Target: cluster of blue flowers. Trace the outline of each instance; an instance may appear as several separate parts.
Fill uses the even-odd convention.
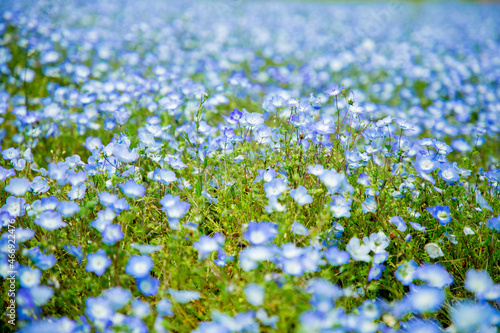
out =
[[[453,247],[472,239],[491,249],[500,231],[500,156],[486,156],[480,169],[471,162],[478,150],[491,144],[498,154],[500,114],[499,7],[467,6],[470,18],[460,16],[465,6],[422,5],[420,15],[411,4],[346,5],[278,2],[266,5],[243,2],[215,4],[195,1],[135,3],[129,7],[114,1],[89,1],[76,9],[69,3],[54,7],[42,1],[34,7],[24,0],[0,10],[0,153],[0,275],[4,279],[17,270],[17,318],[21,332],[167,332],[165,324],[183,312],[183,307],[217,298],[208,290],[173,289],[181,287],[160,275],[183,265],[166,259],[162,237],[152,239],[157,230],[144,221],[154,215],[164,233],[197,258],[198,269],[226,280],[225,292],[245,303],[230,315],[210,306],[194,321],[193,332],[256,332],[278,328],[281,312],[266,305],[278,290],[292,290],[310,301],[296,322],[306,332],[472,332],[495,332],[500,326],[498,267],[467,269],[459,282],[438,260],[457,261]],[[83,275],[108,286],[81,296],[83,306],[78,317],[46,315],[43,310],[65,294],[54,274],[66,260]],[[217,224],[229,219],[237,204],[228,203],[229,192],[235,201],[253,200],[248,218],[215,228],[199,216],[217,210]],[[393,281],[404,294],[390,290],[392,297],[367,297],[384,277]],[[362,283],[347,278],[340,284],[332,283],[328,277],[345,273],[361,275]],[[459,283],[468,292],[469,299],[455,299],[450,287]],[[368,216],[377,228],[361,226],[352,216]],[[15,244],[11,246],[7,225],[16,219]],[[129,220],[142,225],[143,235],[131,235]],[[426,205],[401,208],[401,203],[419,199]],[[62,146],[76,151],[47,151],[47,147]],[[384,14],[385,20],[368,21],[366,16]],[[18,262],[10,260],[12,251],[18,254]],[[25,60],[20,66],[18,58],[23,50]]]

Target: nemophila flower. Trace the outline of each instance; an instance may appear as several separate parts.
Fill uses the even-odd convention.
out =
[[[153,296],[157,294],[160,283],[158,279],[158,278],[148,276],[140,279],[136,279],[136,283],[139,290],[142,293],[146,296]]]
[[[344,86],[343,85],[339,86],[335,84],[331,86],[330,87],[330,88],[324,92],[326,96],[330,97],[331,96],[335,96],[339,95],[344,88]]]
[[[27,288],[28,289],[39,285],[41,280],[42,272],[38,269],[33,269],[29,267],[24,266],[19,269],[18,276],[19,282],[21,287],[23,288]]]
[[[466,280],[464,284],[465,288],[469,291],[475,293],[475,296],[479,299],[486,299],[487,294],[494,284],[489,275],[487,271],[480,271],[469,269],[466,274]]]
[[[243,235],[244,239],[250,242],[253,246],[262,245],[266,244],[273,241],[276,236],[278,232],[277,230],[278,226],[276,224],[269,222],[254,222],[252,221],[248,223],[246,230]]]
[[[125,195],[132,198],[135,198],[144,196],[146,189],[143,185],[140,185],[136,183],[136,182],[132,180],[128,180],[127,182],[123,183],[122,183],[118,185],[124,194]]]
[[[426,282],[428,286],[433,287],[439,288],[443,288],[450,285],[453,281],[453,277],[448,273],[444,267],[439,264],[424,264],[418,267],[416,272],[414,278]]]
[[[472,148],[468,142],[463,138],[457,138],[459,139],[454,139],[451,143],[451,147],[456,150],[463,153],[464,152],[468,152],[472,150]]]
[[[53,254],[46,254],[39,252],[36,253],[30,256],[30,258],[37,267],[43,270],[47,270],[51,268],[55,265],[57,260]]]
[[[363,240],[364,244],[368,246],[371,251],[376,254],[381,253],[386,253],[385,249],[389,246],[390,242],[389,238],[382,232],[384,231],[380,231],[377,233],[373,233],[368,237],[364,237]]]
[[[359,261],[370,262],[371,258],[369,254],[370,250],[370,247],[366,245],[360,243],[360,240],[356,237],[352,237],[346,247],[346,250],[351,256],[354,260]]]
[[[360,173],[358,177],[358,183],[364,186],[369,186],[371,183],[367,174],[365,173]]]
[[[441,165],[439,172],[438,170],[438,175],[445,181],[450,182],[454,182],[459,180],[460,178],[455,168],[452,164],[448,163],[444,163],[446,164]]]
[[[240,125],[252,130],[254,129],[258,126],[264,123],[263,115],[260,113],[254,112],[256,113],[251,113],[249,112],[245,109],[243,109],[243,115],[240,119],[239,124],[240,122]]]
[[[155,252],[163,248],[163,245],[153,245],[147,244],[143,245],[141,244],[133,243],[129,246],[132,248],[136,249],[142,254],[150,254]]]
[[[406,223],[402,218],[398,216],[393,216],[389,221],[390,223],[395,225],[399,231],[404,232],[406,231],[407,227]]]
[[[34,194],[39,194],[47,192],[50,188],[48,185],[48,181],[40,176],[36,176],[31,183],[31,188]]]
[[[181,170],[187,167],[187,166],[180,158],[180,157],[172,155],[167,155],[164,159],[165,162],[168,163],[171,168],[177,170]]]
[[[85,195],[86,191],[86,186],[85,184],[81,184],[79,185],[73,186],[71,190],[67,192],[68,197],[72,200],[83,199]]]
[[[86,306],[85,313],[90,320],[99,328],[105,329],[111,322],[112,317],[114,313],[111,302],[106,298],[101,296],[99,297],[88,297],[85,302]]]
[[[372,266],[369,272],[368,277],[368,281],[376,280],[380,278],[382,274],[386,267],[385,265],[374,265],[376,266]]]
[[[60,212],[63,217],[69,217],[80,211],[80,207],[76,202],[70,201],[62,201],[57,204],[56,210]]]
[[[268,326],[269,326],[274,329],[276,328],[276,323],[279,319],[278,316],[269,316],[263,308],[259,308],[256,313],[256,317],[263,325]]]
[[[350,212],[351,208],[352,199],[346,199],[344,196],[340,195],[333,195],[331,196],[332,200],[330,203],[330,207],[329,207],[333,217],[336,218],[345,217],[349,217],[351,216]]]
[[[129,258],[128,263],[125,268],[125,272],[135,278],[140,279],[144,278],[148,276],[153,267],[153,261],[150,256],[146,255],[135,255]]]
[[[223,235],[219,233],[216,233],[212,236],[208,236],[204,235],[200,236],[199,240],[193,243],[193,247],[198,250],[199,261],[200,260],[204,259],[213,252],[219,250],[224,244],[224,239]]]
[[[123,287],[113,287],[104,291],[103,291],[102,295],[109,301],[110,305],[114,311],[118,310],[122,308],[126,305],[127,305],[131,297],[131,293],[130,290],[121,288]]]
[[[159,201],[162,206],[162,210],[166,212],[169,218],[178,219],[182,218],[187,212],[189,210],[190,204],[186,202],[180,200],[179,196],[175,196],[175,197],[170,194],[167,194]]]
[[[15,230],[15,238],[18,243],[22,243],[34,237],[35,233],[33,230],[29,229],[30,228],[25,229],[21,227],[17,227]]]
[[[18,158],[20,155],[20,153],[18,149],[12,147],[2,151],[2,155],[3,159],[8,160],[10,160]]]
[[[170,288],[168,290],[174,301],[178,303],[183,304],[188,303],[192,301],[197,300],[201,297],[200,293],[196,291],[186,290],[177,290]]]
[[[217,250],[217,259],[213,259],[214,263],[220,267],[222,267],[226,266],[226,264],[234,259],[234,256],[229,256],[224,252],[225,251],[221,248]]]
[[[362,209],[363,213],[374,212],[376,212],[377,208],[377,203],[373,197],[372,196],[369,196],[363,201],[362,205]]]
[[[144,318],[146,316],[150,314],[151,310],[149,304],[137,298],[134,298],[131,303],[132,314],[136,317],[140,318]]]
[[[265,293],[264,288],[263,289],[260,285],[253,283],[247,285],[244,289],[244,291],[247,301],[254,306],[259,306],[263,304],[264,300]]]
[[[436,206],[430,207],[426,207],[426,209],[432,216],[438,220],[441,225],[445,225],[450,222],[451,222],[452,219],[450,214],[450,210],[449,206],[442,206],[438,205]]]
[[[457,332],[493,332],[497,329],[493,327],[498,320],[498,313],[491,307],[489,303],[479,303],[475,304],[469,301],[463,301],[465,302],[458,303],[452,306],[450,310],[451,318],[453,325]]]
[[[116,194],[112,194],[108,192],[104,191],[99,194],[99,199],[102,206],[106,207],[113,205],[118,199],[118,197]]]
[[[293,189],[289,191],[290,196],[301,206],[312,203],[313,199],[308,193],[306,188],[304,186],[299,186],[297,189]]]
[[[157,303],[156,308],[159,315],[166,316],[173,316],[174,314],[171,308],[172,306],[172,304],[168,299],[164,298]]]
[[[405,323],[401,323],[407,333],[438,333],[442,332],[441,325],[440,327],[439,323],[434,320],[427,320],[418,318],[414,318]]]
[[[318,164],[317,164],[313,166],[308,166],[308,173],[312,174],[313,175],[319,176],[325,171],[323,166]]]
[[[81,264],[82,258],[83,260],[83,255],[82,251],[81,246],[75,247],[77,246],[69,245],[64,245],[63,248],[71,255],[77,258],[78,263]]]
[[[323,253],[325,258],[330,265],[335,266],[340,266],[349,262],[350,258],[350,254],[345,251],[341,251],[336,247],[332,246],[325,251]]]
[[[77,172],[72,172],[67,174],[67,182],[73,186],[77,186],[82,184],[87,180],[87,176],[85,172],[84,171],[81,171]]]
[[[87,254],[87,263],[85,269],[89,272],[94,272],[98,276],[102,276],[106,270],[111,264],[111,260],[108,257],[106,253],[103,249],[100,249],[96,252]]]
[[[284,192],[288,189],[284,180],[280,178],[275,178],[270,181],[264,184],[264,189],[266,193],[266,197],[270,198],[273,197],[277,198],[278,197]]]
[[[177,181],[176,174],[172,171],[159,168],[148,174],[148,178],[159,182],[165,185],[168,185],[173,182]]]
[[[5,181],[6,179],[10,177],[15,176],[15,172],[14,169],[5,169],[5,168],[0,166],[0,181]]]
[[[52,211],[45,211],[38,215],[35,220],[34,223],[49,231],[63,227],[67,226],[65,225],[67,224],[62,221],[62,217],[60,213]]]
[[[106,225],[101,235],[103,243],[107,244],[108,245],[112,245],[116,243],[118,241],[124,238],[124,236],[121,230],[121,226],[117,224],[110,224]]]
[[[31,186],[31,182],[26,178],[12,178],[7,186],[5,186],[5,190],[15,196],[23,196],[26,192],[30,190]]]
[[[109,207],[104,210],[97,212],[97,219],[92,221],[90,225],[97,229],[99,232],[103,232],[106,226],[106,225],[111,224],[116,215],[115,211],[110,207]]]
[[[414,163],[414,165],[416,170],[422,173],[427,174],[433,171],[440,166],[440,165],[439,161],[434,157],[436,156],[424,155],[419,155]]]
[[[68,167],[67,163],[63,162],[60,162],[56,164],[50,163],[48,167],[48,176],[53,179],[57,181],[58,185],[61,186],[65,185],[67,182],[67,173]]]
[[[35,306],[36,306],[40,307],[44,305],[52,298],[54,293],[52,289],[50,287],[43,285],[39,285],[34,287],[33,287],[28,290],[33,301]]]
[[[434,243],[429,243],[425,245],[424,248],[427,253],[431,258],[435,258],[439,257],[444,256],[444,254],[438,244]]]
[[[433,147],[436,149],[438,154],[442,155],[446,155],[453,151],[453,150],[450,146],[443,142],[441,142],[435,139],[432,139]]]
[[[307,236],[309,235],[309,231],[305,226],[300,223],[296,221],[295,220],[292,226],[292,232],[295,234],[303,236]]]
[[[26,160],[24,159],[14,159],[11,161],[13,166],[16,171],[23,171],[26,165]]]
[[[414,260],[409,260],[411,261],[406,261],[400,264],[397,269],[395,273],[395,278],[399,281],[404,285],[409,285],[412,283],[418,266]]]
[[[492,218],[487,220],[487,224],[486,224],[488,228],[495,231],[500,232],[500,215],[497,217],[492,217]]]
[[[239,255],[239,265],[242,270],[246,271],[250,271],[258,267],[259,263],[263,261],[269,261],[274,262],[278,251],[277,246],[274,245],[270,246],[256,246],[248,247],[242,250]]]
[[[402,118],[398,117],[394,119],[394,124],[395,122],[397,126],[403,130],[413,130],[415,124],[413,124]]]
[[[310,125],[309,124],[309,129],[316,132],[321,135],[326,136],[330,134],[335,133],[336,129],[336,125],[335,121],[333,117],[328,115],[323,115],[319,121]]]
[[[418,231],[423,231],[424,231],[424,233],[427,228],[416,222],[413,222],[409,221],[409,223],[412,227],[414,229]]]
[[[480,191],[478,190],[476,190],[476,202],[478,206],[482,209],[486,209],[493,213],[493,209],[492,208],[488,203],[484,197],[482,196]]]
[[[434,312],[440,309],[445,301],[446,295],[444,290],[439,288],[432,287],[426,286],[420,286],[410,285],[410,293],[406,295],[406,299],[409,304],[411,309],[413,313],[418,314],[430,312]]]
[[[383,263],[386,261],[387,261],[389,254],[388,252],[383,252],[385,253],[376,253],[373,257],[373,265],[378,265]]]
[[[354,188],[349,184],[346,177],[344,173],[338,173],[334,170],[325,170],[319,177],[323,183],[327,188],[330,195],[345,192],[352,194],[354,192]]]

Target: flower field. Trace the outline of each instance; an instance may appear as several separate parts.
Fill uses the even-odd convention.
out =
[[[1,332],[69,333],[86,332],[185,332],[208,333],[251,332],[413,332],[498,332],[500,325],[500,9],[499,3],[441,2],[232,1],[22,0],[0,3],[0,220]]]

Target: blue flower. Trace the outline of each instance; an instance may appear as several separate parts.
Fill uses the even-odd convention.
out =
[[[312,203],[313,199],[311,195],[308,194],[307,190],[304,186],[300,186],[296,189],[293,189],[289,191],[290,196],[301,206]]]
[[[117,286],[103,291],[103,296],[109,301],[111,306],[115,311],[120,309],[124,307],[129,301],[131,297],[131,293],[130,290],[121,288]]]
[[[430,207],[426,207],[426,209],[432,216],[438,220],[441,225],[445,225],[450,222],[451,222],[452,218],[450,214],[450,210],[449,206],[442,206],[438,205],[436,206]]]
[[[169,288],[168,290],[173,299],[177,302],[183,304],[191,302],[191,301],[199,299],[201,297],[200,293],[196,291],[184,290],[176,290]]]
[[[19,269],[18,276],[21,288],[26,288],[28,289],[39,285],[42,273],[39,269],[33,269],[29,267],[24,266]]]
[[[455,167],[451,164],[450,163],[446,163],[442,165],[441,166],[438,175],[445,181],[450,182],[454,182],[459,180],[460,178]]]
[[[102,240],[105,244],[110,245],[112,245],[123,238],[124,236],[121,230],[121,226],[117,224],[108,224],[104,229],[104,230],[101,235],[102,236]]]
[[[395,225],[399,231],[404,232],[406,231],[407,227],[406,223],[402,218],[398,216],[395,216],[390,218],[389,222]]]
[[[411,261],[406,261],[400,264],[397,269],[395,273],[395,278],[399,281],[404,285],[410,285],[413,281],[415,274],[416,270],[418,266],[414,260],[409,260]]]
[[[5,160],[10,160],[18,158],[20,155],[20,153],[18,149],[12,147],[2,151],[2,155]]]
[[[277,228],[279,227],[275,224],[270,222],[252,222],[254,221],[248,223],[247,229],[243,235],[244,239],[245,239],[255,246],[258,245],[263,245],[267,243],[272,242],[278,233]]]
[[[337,247],[331,246],[328,250],[324,251],[324,255],[329,264],[333,266],[340,266],[345,264],[349,262],[350,258],[350,254],[345,251],[340,251]]]
[[[47,230],[54,230],[63,227],[67,226],[66,225],[62,220],[61,214],[57,212],[51,211],[45,211],[38,215],[34,222],[36,224],[42,227]]]
[[[118,185],[126,196],[133,198],[141,197],[145,195],[146,188],[142,185],[137,184],[134,180],[129,180],[126,182]]]
[[[247,301],[254,306],[260,306],[263,304],[264,300],[265,293],[263,288],[260,285],[253,283],[247,285],[244,289],[244,291]]]
[[[87,263],[85,267],[85,269],[89,272],[93,272],[98,276],[102,276],[106,270],[111,264],[111,260],[108,258],[106,253],[103,249],[99,249],[96,253],[89,253],[87,256]]]
[[[136,279],[136,283],[139,290],[140,291],[146,296],[153,296],[157,294],[160,283],[158,279],[154,277],[148,276],[140,279]]]
[[[333,84],[329,89],[324,92],[326,96],[330,97],[331,96],[335,96],[339,95],[344,88],[344,87],[342,84],[340,87],[336,84]]]
[[[6,179],[15,175],[15,173],[14,169],[6,169],[0,166],[0,181],[5,181]]]
[[[429,312],[434,312],[440,309],[445,301],[446,296],[444,290],[439,288],[424,286],[420,286],[410,285],[411,292],[407,294],[405,298],[409,305],[413,313],[419,314]]]
[[[85,313],[90,320],[99,328],[104,329],[110,324],[112,316],[114,315],[114,313],[111,302],[107,298],[100,296],[102,297],[88,297],[85,302],[86,304],[86,308]]]
[[[81,246],[76,247],[72,245],[64,245],[63,248],[71,255],[77,258],[78,263],[81,264],[83,257]]]
[[[26,178],[12,178],[9,183],[4,189],[8,192],[15,196],[24,196],[25,193],[31,189],[31,182]]]
[[[76,202],[70,201],[62,201],[57,204],[57,205],[56,209],[60,212],[63,217],[70,217],[76,213],[80,212],[80,207]]]
[[[280,196],[281,194],[287,190],[287,188],[286,184],[284,180],[280,178],[275,178],[270,181],[264,184],[264,189],[266,193],[266,197],[269,198],[276,198]]]
[[[224,245],[224,237],[219,233],[215,233],[212,237],[204,235],[200,236],[199,240],[194,243],[193,246],[198,252],[199,260],[205,259],[209,254],[220,249],[220,247]]]
[[[308,236],[309,235],[309,231],[305,226],[300,223],[296,221],[295,220],[292,226],[292,232],[298,235],[304,236]]]
[[[500,232],[500,215],[497,217],[492,217],[492,218],[487,220],[487,227],[492,230],[494,230],[498,232]]]
[[[132,314],[135,316],[139,318],[144,318],[145,316],[149,315],[150,311],[150,307],[148,303],[141,300],[137,298],[136,298],[131,301]]]
[[[386,267],[385,265],[375,265],[377,266],[372,266],[369,272],[368,277],[368,281],[376,280],[380,278],[382,274]]]
[[[170,194],[167,194],[159,201],[162,206],[162,210],[166,212],[169,218],[175,219],[179,219],[183,217],[187,212],[189,210],[190,204],[180,200],[179,196],[175,196],[175,197]]]
[[[173,316],[174,314],[171,308],[172,307],[172,303],[167,299],[163,298],[165,299],[160,300],[160,302],[156,305],[157,313],[163,316]]]
[[[153,267],[153,262],[150,256],[146,255],[135,255],[129,258],[128,263],[125,268],[125,272],[135,278],[140,279],[144,278],[148,276]]]

